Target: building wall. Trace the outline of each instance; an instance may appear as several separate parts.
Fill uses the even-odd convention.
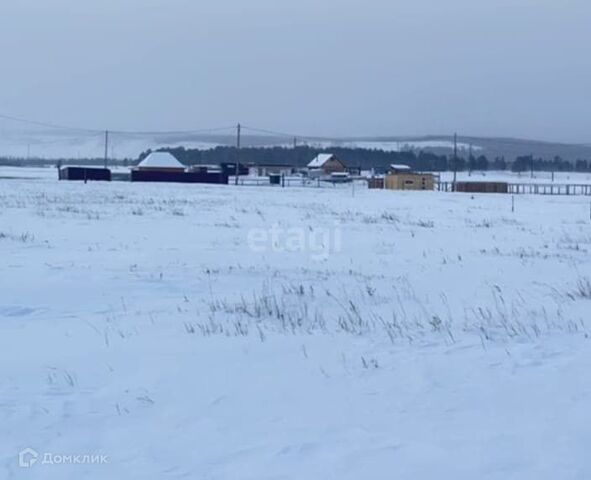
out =
[[[87,167],[63,167],[57,171],[60,180],[83,181],[111,181],[111,171],[108,169]]]
[[[231,176],[235,176],[236,172],[236,163],[228,162],[222,162],[220,165],[222,172],[226,175]],[[248,166],[241,163],[239,163],[238,172],[238,176],[245,176],[249,175],[249,170]]]
[[[262,177],[274,174],[287,175],[291,175],[294,170],[292,167],[284,166],[280,166],[267,165],[263,166],[253,166],[249,168],[249,174]]]
[[[325,174],[329,174],[337,172],[346,172],[346,168],[340,161],[333,159],[331,159],[324,164],[322,168]]]
[[[396,173],[398,174],[391,174],[386,176],[385,181],[385,188],[395,190],[434,190],[434,176],[430,174]]]
[[[131,182],[159,182],[182,183],[200,183],[223,184],[228,184],[228,176],[223,173],[189,172],[146,171],[145,170],[132,170],[131,175]]]
[[[508,193],[508,183],[504,182],[457,182],[455,185],[455,191],[459,192],[474,193]]]
[[[368,188],[371,189],[384,189],[385,187],[385,179],[381,177],[374,177],[368,179]]]
[[[138,166],[137,169],[138,171],[153,172],[166,172],[181,173],[185,171],[185,169],[180,167],[144,167]]]

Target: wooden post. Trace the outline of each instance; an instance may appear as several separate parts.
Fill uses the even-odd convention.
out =
[[[454,136],[454,163],[453,180],[452,191],[454,192],[456,191],[457,171],[457,165],[458,161],[457,152],[457,133],[455,133]]]
[[[104,148],[104,167],[106,170],[108,163],[108,157],[109,137],[109,131],[107,130],[105,131]]]
[[[240,158],[241,136],[241,125],[239,122],[237,125],[237,151],[236,158],[235,179],[235,185],[238,185],[239,173]]]

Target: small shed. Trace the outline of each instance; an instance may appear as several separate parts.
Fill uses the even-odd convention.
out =
[[[296,168],[289,164],[252,164],[248,166],[249,170],[249,175],[254,176],[263,177],[273,175],[291,175],[296,172]]]
[[[185,172],[186,167],[181,163],[171,154],[167,152],[151,152],[145,159],[140,162],[135,170],[144,171],[173,172]]]
[[[434,175],[429,173],[417,173],[410,172],[406,173],[395,173],[389,174],[385,177],[384,188],[392,190],[434,190],[435,181],[434,180]]]
[[[59,180],[80,181],[111,181],[111,170],[104,168],[90,167],[61,166],[58,171],[58,176]]]
[[[435,185],[434,175],[430,173],[423,173],[413,172],[410,166],[403,164],[391,164],[389,170],[389,171],[385,178],[384,184],[384,188],[394,190],[433,190]]]

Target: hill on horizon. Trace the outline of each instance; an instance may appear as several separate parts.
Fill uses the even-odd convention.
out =
[[[104,136],[95,134],[74,137],[70,134],[52,131],[5,131],[0,134],[0,158],[21,159],[69,159],[102,158],[104,154]],[[579,159],[591,160],[591,145],[583,144],[574,144],[514,138],[467,136],[458,136],[458,155],[467,158],[471,147],[474,155],[485,155],[490,161],[501,156],[511,163],[516,157],[529,155],[549,161],[557,157],[573,162]],[[220,146],[235,146],[237,137],[232,134],[178,134],[160,135],[148,134],[136,135],[112,133],[109,139],[109,159],[138,159],[141,153],[149,149],[174,148],[183,147],[189,149],[207,150]],[[448,135],[418,135],[416,136],[389,136],[328,138],[322,137],[295,138],[297,145],[306,145],[320,149],[341,148],[357,148],[388,151],[424,151],[442,155],[451,155],[453,151],[453,137]],[[294,144],[294,137],[267,134],[263,135],[246,133],[241,138],[241,145],[245,148],[285,147],[292,148]]]

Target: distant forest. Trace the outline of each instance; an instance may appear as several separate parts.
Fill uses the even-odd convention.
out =
[[[531,156],[520,156],[509,161],[502,157],[491,159],[483,155],[469,157],[461,152],[456,160],[450,155],[444,155],[423,151],[404,151],[398,152],[369,149],[333,147],[329,149],[320,149],[308,146],[301,146],[296,148],[274,147],[244,147],[238,152],[235,147],[221,146],[210,150],[187,149],[182,147],[157,149],[172,153],[179,161],[188,166],[197,165],[218,165],[222,163],[234,163],[238,157],[241,164],[289,165],[298,168],[303,168],[320,153],[334,153],[351,169],[373,170],[377,173],[385,172],[391,164],[405,164],[418,171],[462,171],[511,170],[516,172],[535,171],[568,171],[591,172],[591,162],[583,158],[572,163],[557,156],[552,161]],[[65,158],[56,160],[0,158],[0,164],[20,166],[81,164],[88,165],[104,164],[102,158],[78,159]],[[146,157],[152,150],[142,152],[138,159],[109,160],[110,165],[134,166]]]
[[[168,151],[185,165],[232,163],[238,158],[241,164],[291,165],[297,168],[303,168],[320,153],[333,153],[345,163],[349,168],[365,170],[373,169],[378,173],[386,171],[391,164],[405,164],[418,171],[468,171],[505,170],[510,169],[516,172],[533,171],[572,171],[591,172],[591,161],[581,159],[573,163],[558,157],[551,160],[545,160],[531,156],[521,156],[508,163],[503,156],[489,160],[485,155],[471,156],[459,156],[455,161],[453,155],[440,155],[424,151],[406,151],[396,152],[370,149],[333,147],[329,149],[319,149],[307,146],[294,148],[275,147],[271,148],[242,148],[238,154],[236,147],[219,147],[209,150],[202,150],[179,148],[160,149],[159,151]],[[139,161],[143,160],[151,151],[149,150],[140,155]]]

